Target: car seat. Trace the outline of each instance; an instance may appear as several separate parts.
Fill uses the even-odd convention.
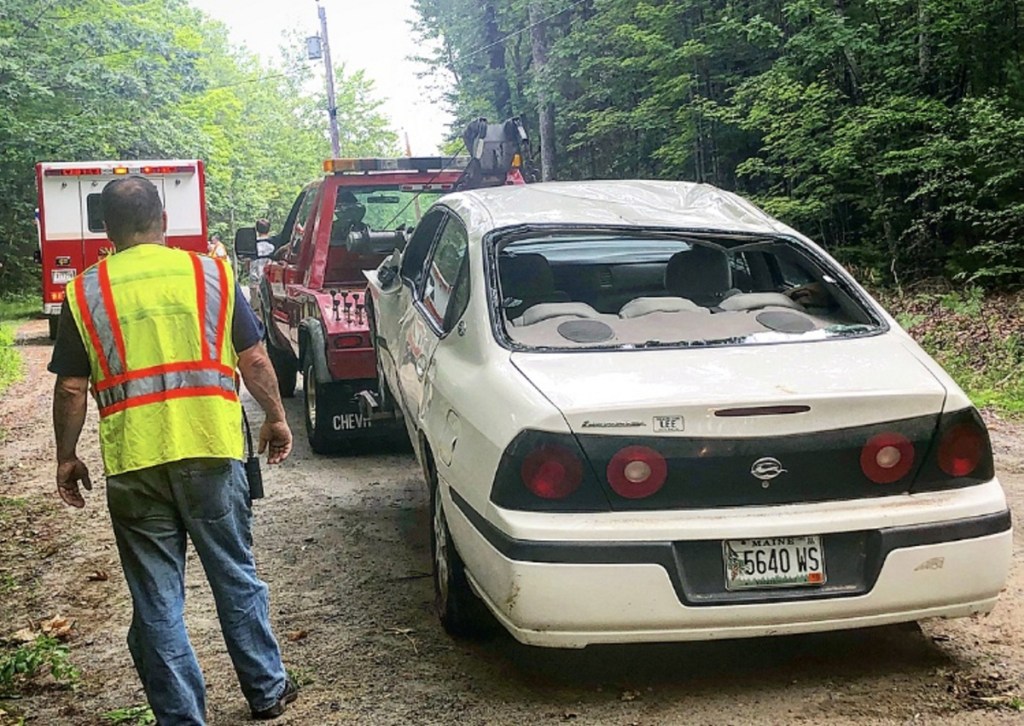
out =
[[[502,306],[510,320],[518,317],[530,307],[539,303],[566,302],[570,301],[568,294],[555,289],[553,272],[546,258],[542,255],[534,253],[503,255],[498,258],[499,277],[503,299]]]
[[[708,246],[694,244],[690,249],[675,253],[667,263],[664,276],[664,286],[670,295],[689,299],[701,306],[711,308],[719,306],[723,300],[739,291],[733,288],[731,282],[731,271],[727,255],[723,250]]]

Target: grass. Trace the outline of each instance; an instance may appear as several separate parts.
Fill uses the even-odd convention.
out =
[[[22,363],[21,356],[15,345],[14,335],[16,326],[8,323],[0,323],[0,395],[9,386],[20,379],[22,374]]]
[[[48,673],[58,685],[65,687],[73,687],[78,683],[79,671],[71,662],[68,647],[50,636],[38,635],[36,639],[17,648],[0,651],[0,692],[7,695],[16,694],[18,689],[31,680]]]
[[[21,356],[14,344],[15,332],[21,323],[37,314],[39,310],[39,301],[37,296],[18,295],[0,298],[0,395],[9,386],[21,378],[22,373]]]
[[[894,312],[896,319],[917,341],[960,385],[976,405],[1016,417],[1024,417],[1024,337],[1019,330],[1019,321],[1024,314],[1024,294],[985,296],[978,287],[943,293],[926,293],[885,300],[887,308]]]
[[[37,316],[40,311],[40,304],[39,297],[35,295],[29,296],[23,295],[0,298],[0,321],[19,321],[29,319]]]
[[[150,726],[156,724],[156,719],[150,707],[145,704],[141,704],[128,707],[120,708],[104,713],[103,718],[107,721],[118,726]]]

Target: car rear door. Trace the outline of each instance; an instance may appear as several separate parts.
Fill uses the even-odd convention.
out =
[[[446,210],[431,248],[425,257],[411,286],[412,302],[400,320],[400,357],[397,363],[397,377],[408,417],[432,436],[447,437],[439,432],[454,425],[449,415],[448,392],[437,384],[439,379],[435,354],[439,344],[452,329],[468,301],[467,259],[468,239],[466,228],[457,216]]]

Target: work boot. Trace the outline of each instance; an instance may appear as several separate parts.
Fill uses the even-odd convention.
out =
[[[296,700],[299,689],[289,676],[287,679],[284,690],[278,701],[274,704],[262,710],[252,710],[251,714],[254,720],[269,720],[274,719],[280,716],[285,712],[287,704],[291,703]]]

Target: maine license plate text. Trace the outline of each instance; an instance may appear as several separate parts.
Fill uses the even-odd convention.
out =
[[[824,556],[819,536],[796,536],[723,541],[726,590],[822,585],[825,581]]]

